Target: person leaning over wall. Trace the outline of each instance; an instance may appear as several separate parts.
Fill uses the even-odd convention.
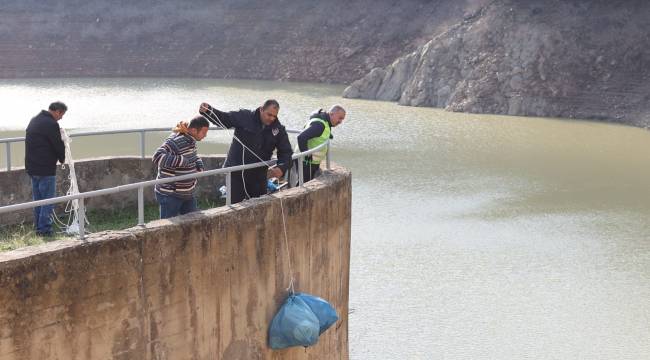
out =
[[[174,128],[172,133],[157,150],[151,160],[158,166],[157,179],[160,179],[196,173],[204,170],[204,164],[199,156],[198,158],[196,142],[205,138],[209,128],[209,122],[201,116],[197,116],[189,122],[181,122]],[[195,194],[197,179],[179,181],[156,185],[155,194],[160,206],[160,218],[163,219],[189,213],[197,210],[197,202]]]
[[[62,165],[65,161],[65,146],[61,137],[60,127],[58,123],[63,117],[67,110],[67,106],[61,102],[52,102],[47,111],[43,110],[30,121],[26,130],[25,143],[25,169],[31,180],[33,200],[40,200],[54,198],[56,191],[56,165],[58,160]],[[53,205],[46,205],[34,208],[34,226],[38,236],[53,236],[52,223],[52,213]]]
[[[328,112],[320,109],[312,113],[306,123],[302,132],[298,135],[297,140],[300,153],[314,148],[328,141],[333,138],[331,129],[342,123],[346,115],[345,109],[339,105],[333,105]],[[309,181],[319,174],[321,161],[325,159],[328,151],[328,146],[325,147],[311,155],[304,158],[303,165],[303,172],[304,182]]]
[[[199,112],[217,126],[235,129],[232,143],[229,149],[225,165],[227,167],[260,162],[270,160],[274,151],[277,151],[277,166],[270,168],[265,166],[246,170],[233,172],[231,178],[231,199],[233,204],[267,194],[267,178],[275,177],[280,179],[291,165],[292,148],[285,128],[278,120],[279,104],[276,100],[270,99],[255,110],[242,109],[238,111],[223,112],[206,103],[202,103],[199,108]]]

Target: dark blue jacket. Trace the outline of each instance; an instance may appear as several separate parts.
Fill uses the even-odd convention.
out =
[[[56,168],[57,160],[61,163],[65,163],[65,146],[61,138],[60,128],[58,123],[48,111],[43,110],[36,116],[32,118],[26,130],[25,149],[25,166],[28,174],[35,176],[52,176],[56,175]]]
[[[233,139],[232,143],[229,150],[227,160],[225,166],[234,166],[253,163],[260,162],[256,155],[265,161],[271,160],[274,150],[277,150],[278,166],[286,173],[291,164],[291,157],[293,153],[286,129],[277,119],[270,125],[266,126],[261,122],[259,108],[254,111],[243,109],[238,111],[224,112],[212,108],[212,111],[216,114],[223,125],[227,128],[235,128],[234,135],[244,143],[255,155],[249,150],[245,150],[237,140]],[[208,113],[201,113],[217,126],[221,126],[217,120]],[[266,174],[266,168],[264,167],[259,170],[250,172],[258,172]],[[250,173],[247,169],[246,173]]]

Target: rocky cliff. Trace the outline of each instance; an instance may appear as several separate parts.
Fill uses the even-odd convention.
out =
[[[498,0],[490,3],[415,50],[399,58],[388,66],[373,69],[367,75],[351,84],[344,92],[345,97],[396,101],[404,105],[441,107],[452,111],[573,118],[604,119],[646,127],[650,125],[650,3],[643,1],[552,1]]]
[[[387,0],[332,1],[288,0],[269,1],[251,0],[184,1],[166,0],[115,1],[79,0],[4,0],[0,8],[0,77],[133,76],[202,77],[262,79],[347,83],[362,76],[373,68],[386,66],[402,54],[411,51],[482,5],[484,0],[408,0],[396,2]]]

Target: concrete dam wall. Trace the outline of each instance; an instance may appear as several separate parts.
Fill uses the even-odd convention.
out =
[[[336,167],[301,188],[296,188],[231,206],[211,209],[175,218],[148,223],[146,227],[94,234],[85,241],[73,240],[59,241],[0,254],[0,360],[33,359],[348,359],[348,299],[351,226],[351,174],[343,168]],[[286,297],[289,280],[289,263],[284,246],[282,208],[286,216],[287,234],[297,291],[312,293],[328,300],[337,310],[340,320],[321,337],[319,343],[313,347],[272,351],[266,346],[268,327],[274,314]]]

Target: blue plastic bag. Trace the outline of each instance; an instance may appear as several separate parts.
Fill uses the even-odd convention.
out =
[[[298,295],[291,295],[287,299],[273,319],[269,331],[269,344],[272,349],[281,349],[293,346],[309,346],[314,345],[318,341],[320,325],[317,317],[308,305]]]
[[[267,181],[267,189],[268,193],[272,193],[278,191],[280,187],[278,187],[280,186],[271,180],[269,178]]]
[[[310,308],[317,318],[319,322],[319,335],[324,332],[339,319],[335,309],[326,301],[322,298],[307,294],[303,293],[296,294],[296,296],[303,300]]]

